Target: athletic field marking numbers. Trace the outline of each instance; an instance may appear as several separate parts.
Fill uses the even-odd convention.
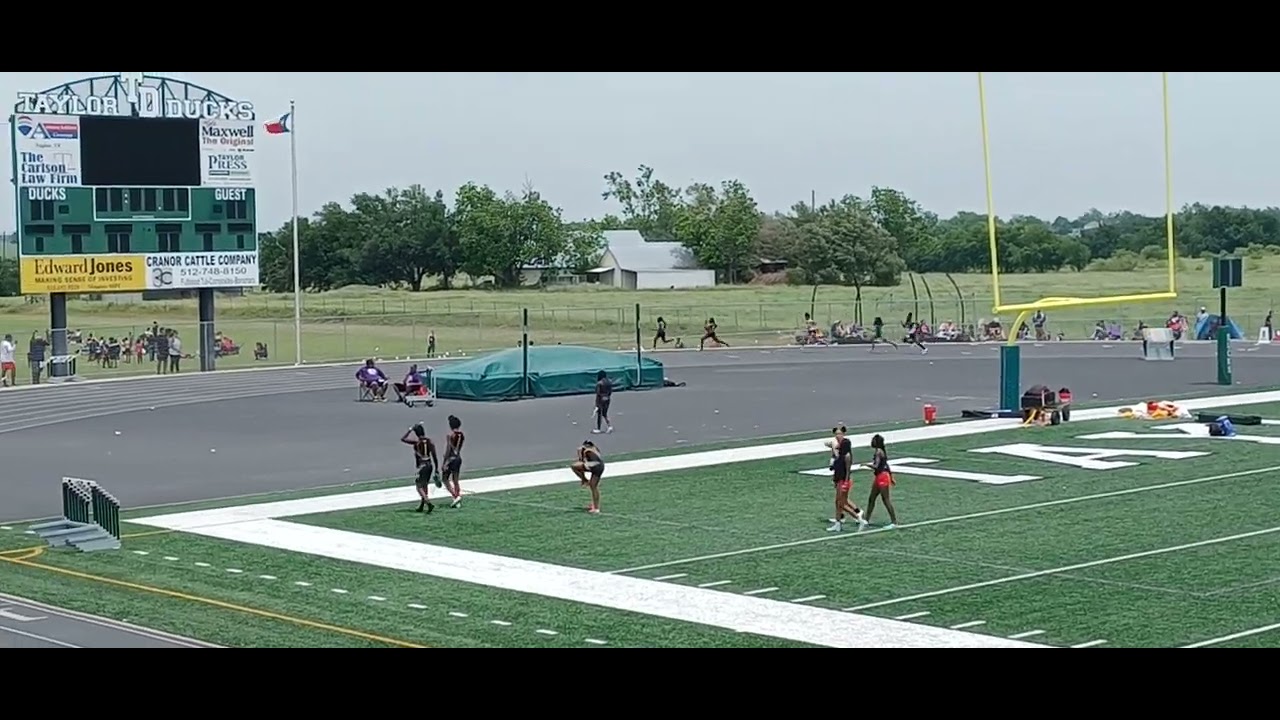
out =
[[[1136,466],[1141,463],[1111,459],[1126,457],[1140,457],[1171,460],[1181,460],[1207,456],[1212,453],[1196,451],[1170,451],[1141,449],[1091,448],[1040,445],[1032,443],[1017,443],[992,447],[968,450],[973,453],[986,454],[999,454],[1026,460],[1033,460],[1071,466],[1084,470],[1103,471]]]

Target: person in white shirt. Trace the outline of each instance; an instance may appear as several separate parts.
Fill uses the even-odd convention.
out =
[[[16,386],[15,346],[13,340],[12,335],[6,334],[0,342],[0,387]]]
[[[180,369],[179,367],[182,354],[182,347],[180,339],[175,331],[170,331],[168,347],[169,363],[169,373],[178,373]]]

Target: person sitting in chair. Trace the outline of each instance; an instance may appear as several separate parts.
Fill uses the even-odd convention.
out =
[[[425,383],[417,364],[412,364],[409,369],[403,380],[404,392],[406,396],[421,395],[425,393]]]
[[[368,359],[363,367],[357,371],[356,376],[362,388],[366,389],[376,402],[384,402],[388,386],[388,379],[384,372],[378,367],[373,359]]]

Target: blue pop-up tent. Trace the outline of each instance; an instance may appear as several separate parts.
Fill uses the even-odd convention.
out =
[[[1218,315],[1205,315],[1197,321],[1195,328],[1195,338],[1198,340],[1212,340],[1216,334],[1216,331],[1220,324]],[[1228,327],[1229,338],[1235,340],[1243,339],[1244,336],[1237,324],[1229,318],[1227,327]]]

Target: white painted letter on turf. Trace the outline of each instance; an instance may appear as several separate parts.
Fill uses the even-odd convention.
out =
[[[892,472],[897,475],[905,475],[964,481],[992,485],[1005,485],[1044,479],[1033,475],[1001,475],[979,472],[970,472],[918,466],[935,464],[941,461],[935,459],[907,457],[891,460]],[[829,469],[802,470],[802,474],[820,477],[830,477],[831,473]]]
[[[1177,437],[1219,440],[1230,440],[1268,445],[1280,445],[1280,437],[1237,434],[1229,437],[1217,437],[1209,435],[1207,425],[1192,423],[1180,423],[1154,427],[1152,433],[1142,433],[1123,431],[1116,431],[1080,436],[1080,439],[1170,439],[1175,436],[1173,432],[1178,433]]]
[[[1179,460],[1211,455],[1207,452],[1101,448],[1088,448],[1049,446],[1027,443],[1019,443],[994,447],[975,449],[968,451],[983,454],[1000,454],[1027,460],[1035,460],[1071,466],[1087,470],[1109,470],[1135,466],[1140,463],[1107,459],[1123,457],[1144,457],[1171,460]]]

